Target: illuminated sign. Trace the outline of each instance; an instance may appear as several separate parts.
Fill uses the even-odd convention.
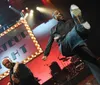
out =
[[[19,61],[17,62],[21,62],[25,64],[29,62],[30,61],[35,58],[43,52],[43,51],[35,37],[32,31],[31,30],[31,29],[27,23],[26,20],[22,19],[20,20],[14,25],[2,33],[0,35],[0,80],[4,78],[8,75],[9,75],[9,70],[4,67],[2,68],[3,65],[1,65],[2,61],[3,58],[7,56],[9,56],[11,60],[15,61],[13,62]]]

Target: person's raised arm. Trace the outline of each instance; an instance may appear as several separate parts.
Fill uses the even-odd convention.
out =
[[[51,35],[49,39],[48,43],[45,50],[44,51],[44,57],[43,55],[42,60],[46,60],[48,55],[49,55],[53,42],[54,41],[54,37]]]

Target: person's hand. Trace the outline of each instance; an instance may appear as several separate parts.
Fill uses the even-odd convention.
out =
[[[14,80],[14,83],[18,84],[20,82],[18,78],[17,78],[13,75],[11,76],[12,80],[13,82]]]
[[[42,59],[43,60],[45,61],[47,58],[47,56],[43,56]]]
[[[11,85],[10,81],[9,83],[8,81],[7,85]]]
[[[19,62],[16,62],[16,63],[13,69],[13,72],[16,73],[18,72]]]

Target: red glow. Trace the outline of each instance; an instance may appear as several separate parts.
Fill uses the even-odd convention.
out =
[[[24,10],[21,11],[24,12]]]
[[[48,4],[47,0],[42,0],[42,2],[46,7]]]

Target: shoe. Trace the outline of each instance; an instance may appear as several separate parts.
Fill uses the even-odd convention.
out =
[[[90,25],[87,21],[81,24],[81,26],[82,24],[84,28],[88,30],[92,27]]]
[[[71,15],[74,20],[75,24],[80,24],[84,22],[83,17],[82,19],[82,14],[80,8],[76,5],[72,4],[70,8],[70,11]]]

